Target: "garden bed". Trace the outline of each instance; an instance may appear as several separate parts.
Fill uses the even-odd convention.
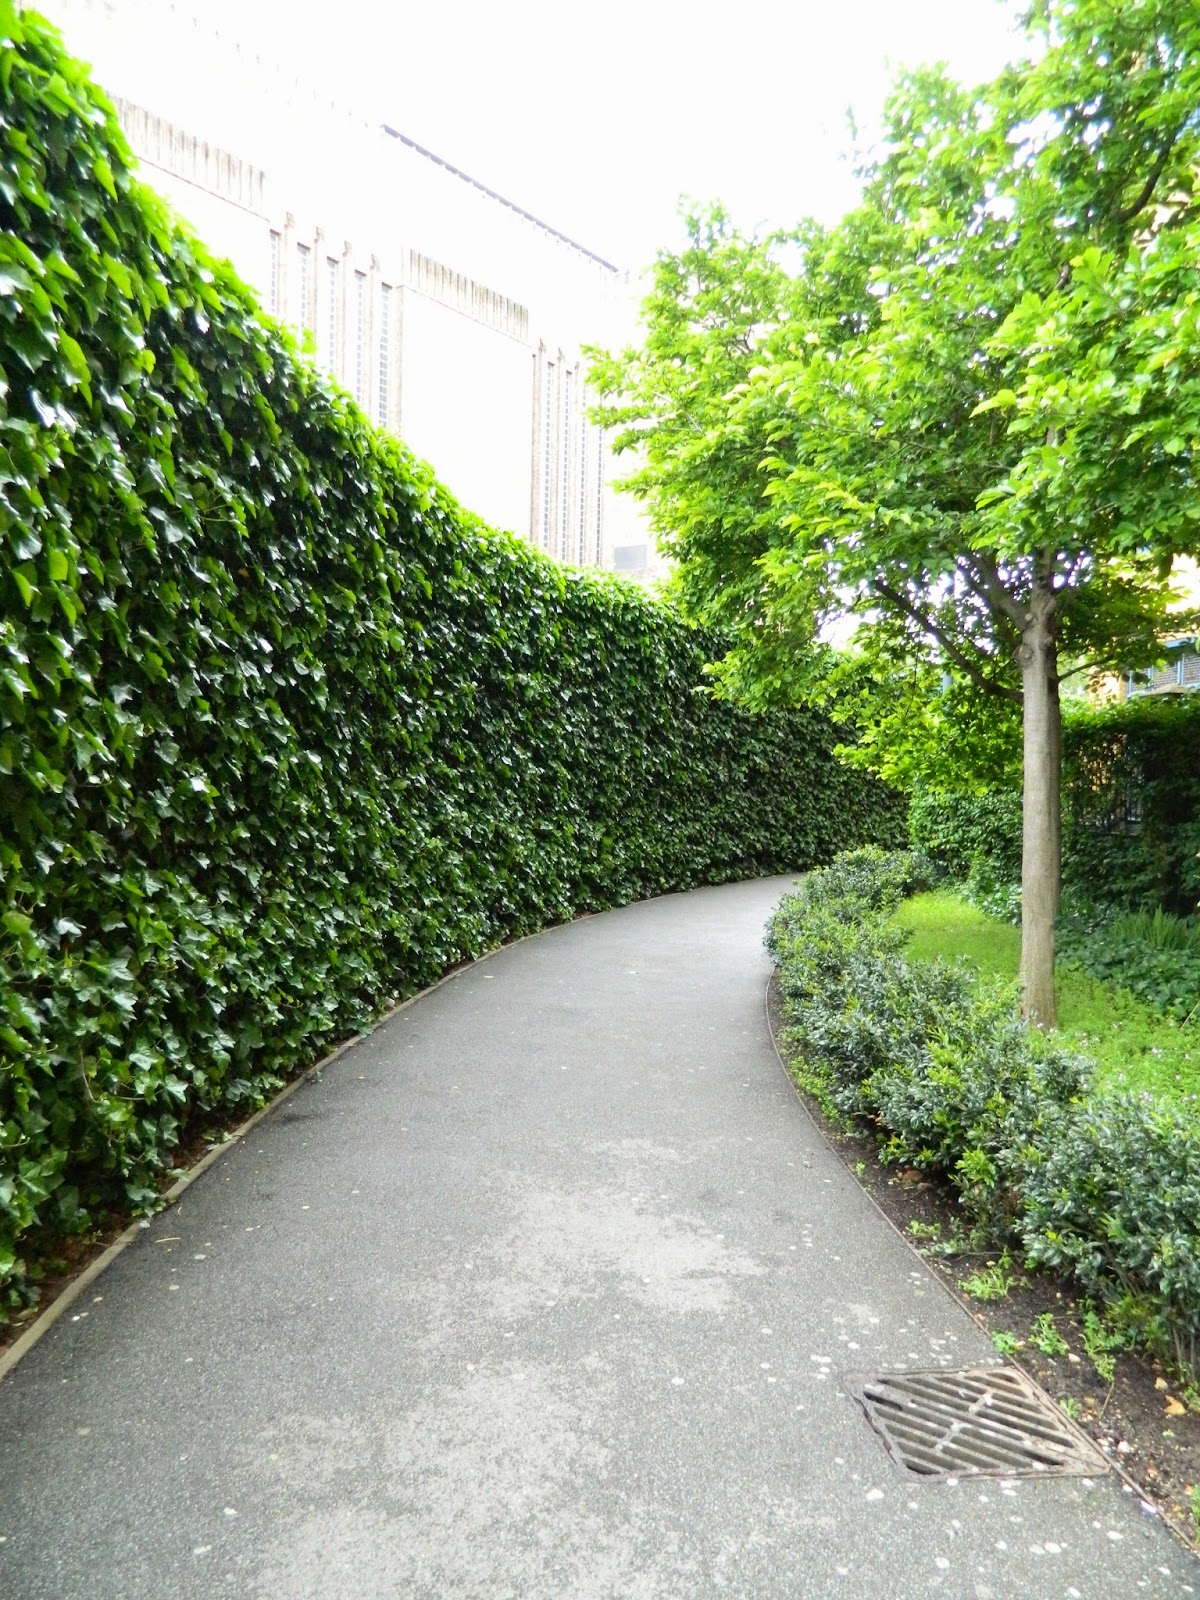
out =
[[[1162,1364],[1137,1351],[1097,1352],[1113,1356],[1112,1382],[1105,1381],[1089,1354],[1088,1303],[1059,1274],[1013,1270],[1006,1292],[994,1300],[981,1300],[961,1287],[975,1277],[987,1280],[1002,1257],[1000,1250],[974,1251],[964,1239],[962,1250],[950,1253],[946,1247],[962,1233],[963,1214],[953,1189],[911,1168],[890,1167],[881,1160],[877,1143],[869,1132],[850,1128],[826,1115],[815,1097],[798,1084],[800,1097],[823,1136],[898,1231],[920,1252],[943,1283],[996,1344],[998,1352],[1022,1367],[1080,1424],[1154,1514],[1163,1516],[1186,1544],[1195,1549],[1200,1535],[1194,1496],[1200,1486],[1200,1413],[1187,1409]],[[773,981],[769,1006],[773,1032],[778,1036],[782,1023],[778,983]],[[1068,1350],[1056,1353],[1045,1350],[1051,1325]]]
[[[1186,1082],[1164,1095],[1131,1086],[1078,1053],[1098,1018],[1126,1027],[1149,1025],[1138,1013],[1114,1017],[1098,1009],[1087,979],[1078,996],[1087,1025],[1045,1036],[1016,1021],[1016,987],[988,967],[1016,932],[986,918],[951,932],[952,963],[899,920],[928,923],[930,898],[943,901],[932,918],[942,938],[958,910],[938,896],[901,905],[909,894],[928,885],[918,860],[901,854],[859,851],[810,876],[771,919],[767,941],[777,962],[774,1023],[783,1055],[820,1125],[910,1243],[916,1244],[991,1336],[1000,1353],[1024,1363],[1094,1436],[1117,1467],[1136,1472],[1148,1513],[1165,1515],[1194,1540],[1200,1530],[1200,1123]],[[1164,1058],[1143,1052],[1152,1073]]]

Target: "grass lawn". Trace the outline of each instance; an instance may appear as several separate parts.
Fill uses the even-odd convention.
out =
[[[1185,1026],[1159,1015],[1131,994],[1072,969],[1059,967],[1057,979],[1061,1039],[1096,1062],[1098,1082],[1104,1087],[1147,1091],[1200,1104],[1200,1016]],[[988,915],[948,892],[919,894],[903,904],[895,917],[910,933],[909,954],[916,959],[964,957],[983,977],[1017,978],[1020,938],[1018,928]]]

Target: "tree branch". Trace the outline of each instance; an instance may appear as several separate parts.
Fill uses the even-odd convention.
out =
[[[1178,131],[1172,133],[1160,151],[1154,162],[1141,191],[1133,202],[1119,211],[1116,220],[1123,225],[1135,219],[1150,201],[1178,139]]]
[[[994,596],[990,591],[986,581],[972,571],[967,558],[963,557],[955,560],[955,570],[963,580],[971,594],[982,603],[990,618],[999,642],[1008,649],[1014,649],[1019,639],[1020,631],[1005,608],[997,608]]]
[[[1083,673],[1092,673],[1102,670],[1116,670],[1118,663],[1118,658],[1114,657],[1101,657],[1085,661],[1059,674],[1059,682],[1062,683]]]
[[[962,670],[975,685],[986,692],[1006,698],[1019,705],[1023,703],[1020,691],[998,684],[987,676],[977,660],[973,660],[934,619],[930,613],[918,607],[901,591],[894,588],[878,577],[871,581],[871,587],[897,610],[907,616],[939,643],[949,659]]]
[[[1000,576],[998,567],[993,558],[983,552],[971,551],[969,559],[981,576],[986,593],[980,597],[987,600],[995,616],[1004,616],[1020,631],[1027,625],[1027,614],[1016,599],[1009,593]]]

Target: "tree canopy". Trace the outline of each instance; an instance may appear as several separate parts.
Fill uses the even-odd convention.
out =
[[[679,596],[695,615],[734,627],[737,643],[720,671],[731,693],[806,693],[821,655],[807,648],[834,616],[857,615],[876,681],[953,685],[961,715],[978,719],[989,702],[1022,719],[1024,751],[1023,973],[1027,1014],[1053,1021],[1053,925],[1058,893],[1059,684],[1064,674],[1152,660],[1172,626],[1170,574],[1175,559],[1200,548],[1194,453],[1200,444],[1200,8],[1170,0],[1038,0],[1026,15],[1029,57],[972,92],[932,68],[902,77],[887,104],[883,145],[861,164],[862,204],[832,229],[806,223],[790,235],[749,241],[718,211],[691,220],[686,249],[660,257],[645,308],[645,346],[597,361],[594,374],[618,447],[638,451],[629,487],[646,501],[664,549],[676,559]]]

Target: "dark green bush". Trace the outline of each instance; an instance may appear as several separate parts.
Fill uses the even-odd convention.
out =
[[[974,874],[982,887],[1018,883],[1021,875],[1022,803],[1019,785],[981,793],[966,793],[925,790],[913,794],[910,805],[910,837],[915,848],[925,852],[953,877],[963,882]]]
[[[1067,901],[1116,912],[1161,907],[1177,913],[1192,913],[1200,900],[1200,693],[1142,698],[1099,706],[1072,704],[1063,710],[1063,878]],[[911,841],[971,889],[973,898],[998,911],[997,895],[1021,878],[1021,801],[1019,776],[1008,784],[983,792],[922,791],[913,797],[910,809]]]
[[[1064,881],[1081,900],[1122,910],[1153,909],[1158,906],[1180,914],[1196,911],[1200,889],[1200,693],[1140,697],[1115,705],[1074,707],[1064,721]]]
[[[1183,1113],[1155,1106],[1143,1097],[1097,1094],[1089,1088],[1089,1064],[1018,1021],[1013,987],[982,987],[967,967],[905,961],[902,932],[889,917],[902,876],[890,858],[859,852],[847,863],[811,874],[799,893],[783,901],[767,937],[777,962],[786,1024],[783,1043],[806,1082],[840,1113],[867,1120],[881,1142],[885,1158],[941,1174],[954,1185],[977,1226],[1021,1247],[1030,1263],[1058,1266],[1119,1312],[1129,1332],[1168,1349],[1194,1374],[1200,1328],[1200,1125]]]
[[[1023,1228],[1029,1260],[1072,1272],[1091,1293],[1119,1304],[1137,1323],[1148,1307],[1151,1315],[1142,1330],[1160,1343],[1172,1345],[1179,1364],[1195,1372],[1200,1350],[1200,1126],[1176,1110],[1141,1095],[1115,1094],[1078,1108],[1025,1179]]]
[[[905,1017],[912,1000],[901,993],[908,970],[899,958],[905,936],[882,916],[921,882],[921,863],[913,855],[870,847],[842,854],[831,867],[810,876],[802,893],[782,901],[767,930],[767,943],[779,970],[781,986],[790,1015],[803,1017],[804,1045],[816,1049],[827,1070],[823,1080],[827,1101],[847,1116],[864,1113],[863,1084],[877,1064],[904,1048],[899,1018]]]
[[[1008,1225],[1012,1220],[1015,1193],[1028,1152],[1036,1149],[1046,1128],[1055,1124],[1056,1114],[1085,1088],[1086,1063],[1030,1033],[1017,1018],[1015,987],[1003,985],[980,989],[963,968],[908,966],[908,981],[917,992],[928,986],[929,1027],[919,1053],[906,1049],[902,1061],[878,1067],[867,1086],[871,1112],[888,1135],[885,1150],[889,1159],[952,1176],[969,1210]]]
[[[837,906],[839,912],[849,908],[854,915],[893,909],[908,895],[928,886],[932,879],[932,868],[924,857],[905,851],[884,849],[877,845],[866,845],[856,850],[842,852],[830,866],[809,882],[803,901],[809,909],[828,904]]]
[[[1163,1014],[1183,1020],[1200,1011],[1200,925],[1193,919],[1177,919],[1158,911],[1151,913],[1106,914],[1104,908],[1074,908],[1065,913],[1059,924],[1058,947],[1061,959],[1075,964],[1097,978],[1117,984]],[[1156,917],[1193,936],[1176,944],[1164,943],[1153,935]]]
[[[832,730],[818,714],[748,716],[700,692],[703,665],[721,648],[622,581],[567,570],[467,516],[400,444],[376,432],[261,313],[227,265],[212,260],[136,182],[111,110],[42,22],[27,14],[0,44],[0,705],[0,1306],[19,1292],[18,1240],[84,1221],[96,1204],[153,1205],[185,1119],[256,1105],[287,1074],[456,961],[559,918],[690,884],[803,867],[863,839],[897,837],[897,798],[834,760]]]

